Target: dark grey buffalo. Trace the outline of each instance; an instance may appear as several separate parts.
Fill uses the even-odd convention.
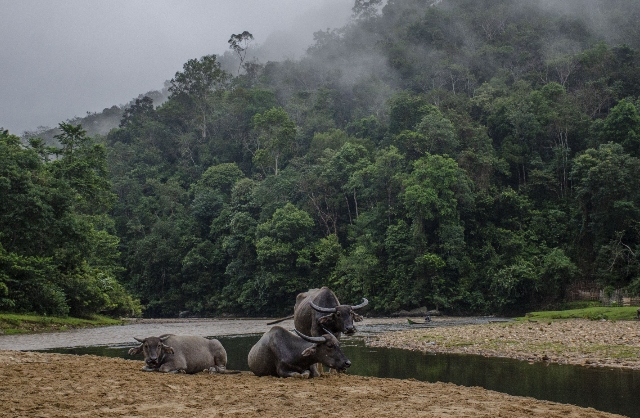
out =
[[[248,364],[251,371],[258,376],[270,376],[308,378],[320,376],[315,366],[316,363],[321,363],[328,367],[344,372],[351,364],[340,348],[339,342],[335,336],[330,333],[317,337],[308,336],[296,331],[296,335],[279,326],[275,326],[262,336],[260,340],[253,346],[248,355]]]
[[[215,339],[208,339],[198,336],[182,336],[169,334],[158,337],[148,337],[143,339],[134,337],[142,345],[129,349],[129,355],[144,353],[145,366],[141,370],[146,371],[154,371],[170,373],[195,373],[206,371],[213,373],[239,373],[235,371],[226,371],[227,354],[221,343]]]
[[[342,305],[332,290],[326,287],[320,289],[312,289],[297,295],[296,302],[294,309],[294,315],[267,324],[270,325],[292,318],[294,319],[294,325],[297,330],[304,334],[316,337],[325,334],[327,330],[339,339],[342,333],[347,334],[352,334],[356,332],[354,322],[362,321],[362,316],[358,315],[355,311],[367,305],[368,301],[365,297],[360,305]]]

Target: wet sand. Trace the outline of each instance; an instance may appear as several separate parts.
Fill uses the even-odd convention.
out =
[[[163,417],[167,416],[196,417],[358,417],[567,417],[583,418],[620,416],[586,408],[508,395],[475,387],[464,387],[451,384],[418,382],[414,380],[384,379],[334,374],[308,380],[256,377],[249,373],[234,375],[213,375],[202,373],[194,375],[149,373],[141,372],[142,362],[114,358],[11,351],[0,351],[0,417]]]

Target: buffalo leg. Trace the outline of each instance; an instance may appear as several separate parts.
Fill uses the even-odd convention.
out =
[[[310,372],[311,371],[307,370],[302,373],[292,372],[291,373],[289,377],[304,379],[308,379],[310,376]]]
[[[310,374],[310,370],[306,370],[302,373],[300,373],[293,371],[291,371],[286,368],[285,364],[281,363],[277,365],[277,373],[279,377],[286,377],[305,378],[303,379],[309,378]]]
[[[323,374],[324,372],[323,366],[322,363],[316,363],[310,368],[313,370],[315,368],[317,375],[315,376],[319,376]],[[338,373],[337,369],[329,368],[329,373],[332,374]]]
[[[163,364],[158,370],[159,371],[165,373],[185,373],[186,371],[186,366],[181,367],[174,364],[174,365]]]
[[[322,365],[321,363],[318,363],[311,365],[309,370],[310,372],[310,377],[317,377],[321,376],[322,372]],[[318,371],[318,366],[320,369],[320,371]]]
[[[211,366],[208,370],[210,374],[219,373],[224,374],[226,371],[226,367],[221,365],[213,365],[215,366]]]

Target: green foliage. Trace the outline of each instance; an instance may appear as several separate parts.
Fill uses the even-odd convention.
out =
[[[257,166],[262,167],[264,171],[268,168],[273,170],[274,175],[278,175],[279,170],[294,151],[295,145],[294,141],[296,134],[296,127],[287,114],[282,108],[273,108],[261,114],[256,114],[253,118],[253,124],[257,137],[257,146],[254,152],[253,161]]]
[[[576,214],[581,226],[579,238],[585,253],[584,260],[596,276],[606,285],[624,283],[637,276],[638,266],[634,249],[638,244],[638,223],[640,219],[640,196],[638,192],[640,185],[636,174],[640,168],[640,160],[625,153],[621,145],[610,143],[602,145],[597,149],[589,149],[575,159],[574,169],[571,174],[575,184],[576,202],[579,210]]]
[[[5,335],[21,334],[35,332],[39,332],[56,331],[101,326],[123,325],[123,321],[114,319],[101,315],[93,315],[89,318],[58,317],[52,316],[22,315],[16,314],[0,314],[0,329]]]
[[[0,311],[33,312],[49,315],[65,316],[69,314],[76,316],[87,316],[101,312],[117,315],[140,315],[141,307],[116,280],[115,275],[122,269],[117,265],[119,239],[110,233],[112,223],[106,214],[114,198],[107,175],[104,146],[92,142],[81,127],[63,123],[59,125],[62,133],[56,136],[63,148],[47,150],[37,141],[31,141],[32,147],[23,147],[18,140],[5,131],[0,133],[0,144],[3,160],[0,184],[4,187],[0,220],[1,227],[0,240]],[[49,151],[55,153],[58,158],[50,159]]]
[[[307,213],[288,203],[283,208],[276,210],[271,219],[257,226],[256,233],[256,253],[258,264],[258,279],[261,285],[265,285],[266,289],[254,303],[268,306],[284,295],[295,295],[299,289],[312,285],[307,279],[311,265],[311,229],[313,225],[313,221]],[[275,311],[276,306],[266,308]]]
[[[154,111],[153,100],[149,96],[145,96],[141,99],[137,98],[133,104],[125,109],[119,126],[124,127],[130,124],[143,124],[146,119],[154,117]]]
[[[602,132],[606,141],[611,141],[621,144],[626,152],[636,157],[640,157],[640,115],[633,104],[625,100],[621,100],[611,111],[604,121],[602,128]]]
[[[551,311],[533,312],[527,313],[525,318],[517,318],[520,320],[527,320],[542,321],[562,319],[579,318],[594,320],[600,320],[604,319],[613,321],[622,320],[637,320],[637,307],[587,307],[589,308],[572,309],[560,311]]]
[[[422,155],[427,153],[432,154],[443,154],[454,155],[459,145],[459,141],[456,135],[454,127],[450,120],[444,117],[438,108],[434,106],[428,106],[424,111],[425,115],[415,129],[424,136],[425,140],[423,144],[415,144],[414,146],[417,152]]]
[[[125,110],[119,127],[98,142],[90,139],[79,125],[61,124],[57,149],[36,138],[27,146],[4,131],[0,137],[0,310],[85,315],[100,311],[122,316],[139,308],[124,289],[139,297],[147,316],[174,316],[185,309],[197,315],[261,315],[290,313],[297,292],[324,285],[331,286],[342,300],[355,301],[367,296],[373,314],[425,306],[455,313],[503,313],[562,305],[567,286],[579,278],[637,293],[640,288],[640,202],[638,178],[640,149],[640,57],[636,17],[640,3],[619,1],[601,8],[597,18],[621,30],[606,35],[620,45],[607,44],[597,26],[582,18],[579,10],[564,12],[543,2],[444,0],[439,2],[403,1],[356,1],[353,22],[341,29],[317,32],[306,57],[263,64],[244,60],[251,33],[233,34],[230,44],[239,59],[210,55],[188,61],[170,82],[170,97],[156,109],[149,97],[138,99]],[[238,67],[245,72],[234,78],[222,69]]]
[[[215,94],[224,89],[227,82],[230,76],[222,70],[220,64],[215,55],[207,55],[198,59],[191,59],[184,64],[182,72],[177,72],[172,80],[169,90],[176,99],[182,101],[196,110],[192,120],[200,127],[201,135],[203,139],[207,137],[208,125],[208,117],[213,107],[212,99]]]

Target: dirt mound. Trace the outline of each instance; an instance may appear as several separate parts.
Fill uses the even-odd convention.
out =
[[[330,416],[353,417],[371,416],[390,417],[447,417],[454,416],[477,417],[613,417],[617,415],[603,413],[595,410],[520,397],[516,397],[475,387],[470,388],[449,384],[420,382],[413,380],[384,379],[342,375],[328,375],[312,380],[258,378],[247,372],[237,375],[181,375],[140,372],[142,362],[93,356],[80,356],[8,351],[0,351],[0,417],[100,416],[156,417],[161,416],[201,417],[241,416],[245,418],[270,416],[289,417],[325,417]]]

